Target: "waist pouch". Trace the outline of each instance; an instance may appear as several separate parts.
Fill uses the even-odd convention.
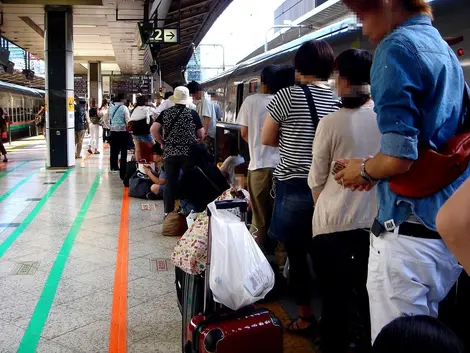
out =
[[[428,148],[420,149],[418,158],[406,173],[392,177],[389,182],[389,186],[392,191],[398,195],[413,198],[423,198],[431,195],[441,190],[456,180],[467,170],[470,160],[470,99],[467,89],[465,85],[463,104],[464,104],[464,121],[458,133],[452,138],[438,151]]]

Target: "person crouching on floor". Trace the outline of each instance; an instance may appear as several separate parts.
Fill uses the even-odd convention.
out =
[[[163,161],[163,151],[160,146],[161,145],[156,144],[152,146],[153,156],[153,161],[155,164],[155,171],[151,170],[150,166],[145,165],[145,171],[147,175],[153,183],[151,186],[150,191],[147,195],[147,199],[151,200],[162,199],[166,182],[166,174],[164,170]]]

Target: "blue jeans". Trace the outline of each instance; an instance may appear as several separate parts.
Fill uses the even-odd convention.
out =
[[[269,230],[269,236],[274,239],[285,243],[302,241],[307,238],[312,239],[312,221],[314,206],[312,195],[308,183],[307,179],[302,179],[297,178],[284,181],[275,180],[275,200],[273,214],[271,224]]]
[[[310,304],[310,294],[311,274],[309,266],[308,257],[310,255],[315,270],[315,258],[311,255],[313,250],[312,241],[312,221],[314,206],[311,191],[308,185],[307,179],[300,179],[298,178],[285,181],[275,180],[275,200],[273,214],[268,235],[273,239],[284,242],[290,265],[289,270],[290,283],[291,291],[295,298],[296,304],[300,306],[306,306]]]

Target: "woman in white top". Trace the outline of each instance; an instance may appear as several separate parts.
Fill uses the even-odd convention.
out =
[[[108,140],[110,133],[110,127],[111,129],[110,123],[109,116],[108,112],[109,106],[107,99],[103,99],[102,104],[98,111],[98,115],[100,118],[100,124],[103,128],[103,144]]]
[[[368,262],[369,240],[369,231],[365,228],[370,228],[377,213],[377,203],[375,191],[367,192],[354,192],[344,188],[335,181],[333,174],[342,167],[339,158],[366,157],[377,154],[380,147],[380,135],[373,103],[370,98],[370,70],[372,63],[372,55],[365,50],[349,49],[339,55],[335,61],[335,79],[338,95],[342,98],[341,109],[323,118],[318,125],[314,142],[312,164],[309,174],[309,185],[312,190],[315,206],[313,218],[314,253],[319,270],[317,275],[323,291],[322,338],[324,353],[345,353],[352,343],[359,347],[367,347],[370,343],[370,326],[368,298],[366,286]]]
[[[150,132],[150,128],[154,121],[154,116],[155,108],[146,105],[146,100],[145,96],[139,96],[136,102],[136,106],[132,112],[130,119],[128,124],[132,132],[135,146],[135,157],[138,162],[141,158],[141,145],[146,144],[150,149],[155,143],[155,142]]]

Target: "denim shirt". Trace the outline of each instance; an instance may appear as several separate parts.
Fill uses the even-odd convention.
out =
[[[438,149],[454,135],[463,117],[463,107],[464,75],[456,55],[432,25],[429,17],[423,14],[411,18],[397,28],[381,42],[377,49],[371,72],[371,91],[378,119],[378,124],[381,135],[381,152],[386,155],[415,161],[418,157],[418,145]],[[412,212],[429,229],[436,230],[435,220],[438,210],[470,174],[470,168],[454,182],[435,194],[421,199],[401,197],[391,191],[387,180],[381,181],[377,186],[379,206],[377,219],[383,225],[385,221],[394,220],[396,226],[403,223]]]

